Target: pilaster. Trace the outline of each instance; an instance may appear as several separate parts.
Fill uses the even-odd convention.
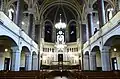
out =
[[[107,46],[103,46],[101,54],[102,69],[104,71],[110,71],[111,70],[110,65],[110,58],[109,51],[110,47]]]
[[[96,70],[96,55],[90,55],[89,59],[90,57],[90,70]]]
[[[12,59],[11,70],[14,71],[19,71],[20,65],[20,59],[21,55],[20,57],[20,51],[18,47],[17,46],[15,47],[10,48],[12,49]]]

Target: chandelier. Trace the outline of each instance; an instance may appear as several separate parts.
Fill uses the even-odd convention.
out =
[[[60,21],[59,22],[55,24],[55,28],[58,29],[62,29],[66,28],[66,24],[65,23],[61,21],[61,13],[60,15]]]

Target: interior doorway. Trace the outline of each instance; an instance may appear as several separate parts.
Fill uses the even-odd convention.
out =
[[[58,62],[63,62],[63,54],[58,54]]]
[[[112,66],[113,70],[118,70],[117,60],[115,56],[113,59],[112,57]]]
[[[4,65],[4,70],[9,70],[10,58],[5,58]]]

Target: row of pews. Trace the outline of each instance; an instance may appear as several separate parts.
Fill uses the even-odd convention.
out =
[[[37,70],[39,71],[0,71],[0,79],[51,79],[55,76],[65,76],[71,79],[120,79],[120,71],[103,71],[105,72],[99,71],[79,71],[75,70],[77,71],[73,70],[69,71],[70,70],[64,71],[55,71],[39,70],[41,71]]]
[[[98,71],[99,72],[95,71],[76,71],[72,72],[72,73],[77,76],[75,77],[78,79],[120,79],[120,71],[100,71],[102,72]]]
[[[48,72],[46,71],[0,71],[0,79],[45,79],[46,74],[48,74]]]

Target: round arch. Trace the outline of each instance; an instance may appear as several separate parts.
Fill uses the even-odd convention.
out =
[[[15,58],[16,55],[15,55],[17,51],[17,57],[20,53],[19,50],[18,52],[19,48],[16,42],[15,41],[15,40],[8,36],[4,35],[0,35],[0,61],[1,65],[0,66],[0,70],[11,70],[9,69],[13,70],[14,69],[13,65],[15,65],[15,61],[13,60],[16,60],[16,56]],[[4,62],[7,61],[8,62],[5,68],[4,66],[6,63]],[[16,67],[16,71],[18,69],[19,71],[19,67]],[[19,58],[18,56],[18,60],[19,62]]]
[[[42,10],[40,15],[42,15],[40,16],[44,15],[45,12],[51,7],[56,5],[61,4],[60,1],[54,1],[46,5],[43,5],[42,9],[40,10]],[[78,9],[77,8],[79,7],[77,7],[71,3],[67,1],[63,1],[62,4],[62,5],[66,5],[70,7],[76,12],[79,17],[81,13],[82,12],[78,11]],[[42,17],[41,18],[42,20]]]
[[[89,55],[89,51],[86,51],[84,55]]]
[[[14,46],[18,46],[18,45],[15,39],[9,36],[5,35],[0,35],[0,40],[7,41],[5,40],[13,42],[9,45]]]
[[[120,40],[120,35],[114,35],[110,37],[105,41],[104,46],[110,46],[118,44],[120,44],[119,42]]]
[[[29,48],[26,46],[22,46],[22,51],[26,52],[30,52]]]
[[[51,20],[47,19],[44,21],[44,25],[46,22],[50,22],[52,26],[54,25]]]
[[[108,50],[108,55],[110,59],[108,59],[112,61],[110,61],[112,70],[120,70],[120,62],[119,64],[120,60],[119,58],[120,54],[120,35],[114,35],[110,37],[104,42],[106,43],[102,44],[106,47],[108,47],[108,48],[107,52]],[[116,61],[116,63],[113,62]],[[115,65],[116,65],[116,66],[115,67]]]
[[[36,55],[38,54],[34,51],[33,50],[32,55]]]
[[[28,47],[26,46],[22,46],[21,55],[20,66],[20,70],[31,70],[32,58],[31,53]]]
[[[98,46],[94,46],[91,51],[91,52],[100,51],[100,47]]]
[[[11,5],[12,4],[18,0],[11,0],[7,3],[6,8],[7,10]],[[27,0],[24,0],[25,3],[28,4]]]
[[[103,0],[107,2],[115,8],[114,3],[110,0]],[[97,0],[94,0],[91,5],[92,7],[96,1],[97,3]]]

